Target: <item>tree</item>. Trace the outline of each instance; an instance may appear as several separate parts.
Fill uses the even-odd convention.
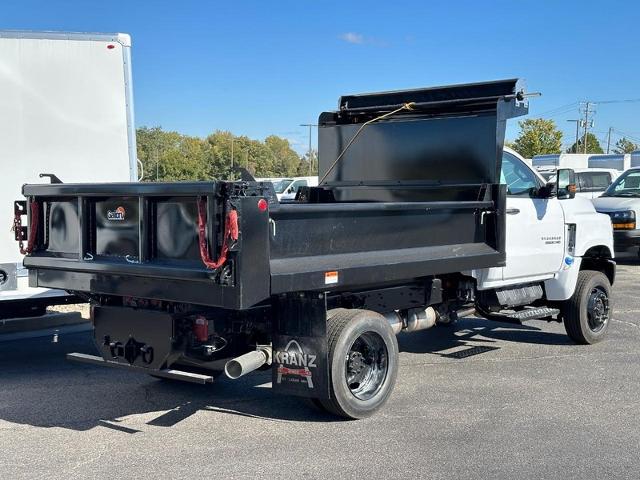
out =
[[[301,163],[301,159],[291,147],[288,140],[272,135],[265,139],[265,145],[269,153],[274,159],[273,169],[274,175],[272,176],[295,176],[297,172],[298,168]]]
[[[638,145],[623,137],[616,142],[614,150],[615,153],[622,154],[630,153],[640,148]]]
[[[227,180],[238,179],[238,174],[234,167],[243,167],[257,177],[270,177],[293,176],[299,171],[302,160],[292,148],[287,140],[273,135],[266,138],[264,142],[253,140],[245,136],[235,136],[229,131],[216,131],[204,138],[189,136],[174,132],[164,131],[159,127],[142,127],[137,130],[138,157],[143,164],[145,181],[207,180],[216,179]]]
[[[526,158],[531,158],[536,155],[560,153],[562,141],[562,132],[558,130],[555,124],[552,120],[538,119],[528,119],[518,123],[521,130],[519,135],[512,144],[513,149]]]
[[[578,140],[577,152],[575,141],[573,145],[566,150],[566,153],[580,153],[600,154],[604,153],[604,152],[598,140],[595,135],[591,133],[587,133],[587,148],[585,153],[584,146],[584,136]]]

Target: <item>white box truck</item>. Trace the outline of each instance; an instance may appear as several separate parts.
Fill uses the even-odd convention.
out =
[[[125,182],[137,180],[137,166],[131,73],[131,40],[128,34],[97,34],[0,30],[0,158],[2,169],[0,188],[0,318],[44,313],[47,305],[66,302],[67,293],[62,291],[28,287],[27,271],[22,266],[23,257],[17,249],[12,228],[14,220],[13,200],[20,197],[22,184],[42,182],[41,174],[53,174],[52,183],[57,178],[66,183],[85,182]]]
[[[588,165],[589,168],[601,168],[612,169],[623,172],[631,167],[631,154],[594,154],[589,156]]]
[[[573,169],[580,168],[588,168],[588,164],[591,154],[574,154],[563,153],[559,154],[535,155],[532,160],[533,167],[540,171],[561,168],[569,168]]]

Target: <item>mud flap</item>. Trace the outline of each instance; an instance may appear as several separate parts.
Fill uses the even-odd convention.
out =
[[[272,384],[275,392],[290,395],[319,398],[329,398],[329,381],[326,318],[326,295],[322,293],[296,293],[280,295],[275,302],[274,309],[276,314],[273,324],[273,338]]]

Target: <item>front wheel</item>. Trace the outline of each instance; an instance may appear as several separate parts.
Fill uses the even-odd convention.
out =
[[[328,316],[327,324],[330,379],[330,398],[318,400],[324,409],[339,416],[354,419],[364,418],[371,415],[385,404],[394,388],[398,367],[398,347],[396,338],[386,319],[380,314],[371,311],[342,309]]]
[[[608,278],[601,272],[588,270],[584,270],[579,272],[575,290],[573,296],[563,303],[563,320],[567,334],[573,341],[579,344],[593,344],[603,339],[608,329],[612,313],[612,306],[610,296],[611,287]]]

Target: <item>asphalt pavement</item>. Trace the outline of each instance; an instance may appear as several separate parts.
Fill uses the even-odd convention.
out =
[[[386,407],[373,418],[359,421],[336,420],[298,399],[271,394],[269,373],[259,372],[235,381],[222,379],[210,386],[174,383],[123,371],[66,363],[65,352],[95,353],[89,331],[45,332],[41,337],[0,340],[0,478],[81,478],[340,478],[518,479],[539,478],[579,479],[640,478],[640,264],[632,261],[620,265],[614,290],[616,309],[607,340],[593,346],[575,346],[567,338],[562,325],[536,321],[520,327],[470,318],[462,320],[452,329],[440,328],[399,336],[401,363],[396,389]]]

